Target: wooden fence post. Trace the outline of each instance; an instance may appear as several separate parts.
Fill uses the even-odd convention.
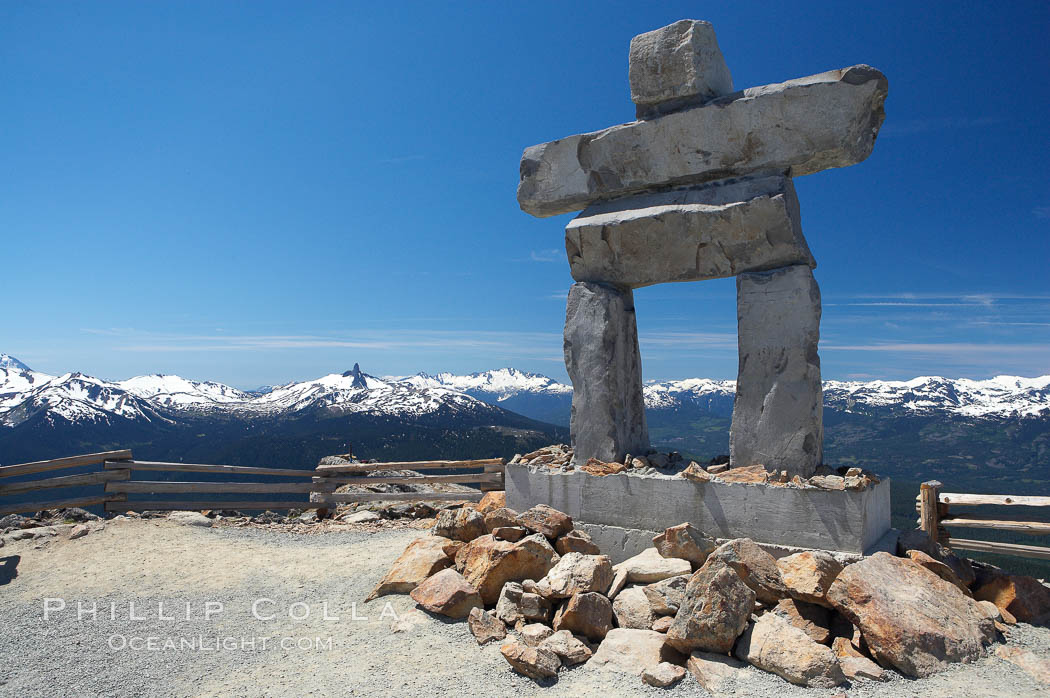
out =
[[[938,542],[939,511],[938,504],[940,490],[943,485],[940,481],[932,480],[920,484],[920,527],[933,542]]]

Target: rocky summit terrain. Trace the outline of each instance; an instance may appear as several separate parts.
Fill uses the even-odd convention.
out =
[[[432,695],[454,686],[465,695],[832,696],[1031,696],[1050,694],[1050,629],[1046,628],[1050,589],[1034,579],[960,558],[914,534],[903,538],[896,555],[882,553],[860,560],[809,550],[777,559],[750,540],[713,541],[687,524],[660,533],[646,551],[615,566],[566,515],[544,507],[513,513],[493,492],[479,505],[438,504],[397,519],[365,509],[320,521],[309,515],[178,512],[168,515],[115,515],[103,519],[74,510],[0,520],[0,687],[9,695],[301,695],[305,694]]]

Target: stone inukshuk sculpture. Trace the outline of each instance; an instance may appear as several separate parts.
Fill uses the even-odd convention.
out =
[[[817,265],[803,236],[792,177],[855,164],[869,156],[884,116],[888,82],[879,70],[861,65],[736,92],[709,22],[683,20],[632,39],[629,57],[629,81],[638,121],[526,148],[521,163],[518,201],[524,212],[543,217],[584,209],[566,228],[566,248],[574,284],[569,293],[564,346],[566,366],[574,388],[571,423],[575,460],[621,461],[627,453],[645,453],[649,446],[643,406],[641,369],[632,289],[659,283],[737,277],[739,366],[730,445],[732,466],[761,465],[807,478],[822,462],[822,389],[817,349],[821,303],[812,269]]]

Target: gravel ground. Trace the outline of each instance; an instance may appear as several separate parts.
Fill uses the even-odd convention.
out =
[[[708,695],[690,675],[672,690],[647,687],[638,678],[581,667],[562,672],[556,682],[537,683],[513,673],[494,644],[479,648],[463,622],[449,623],[416,610],[408,596],[387,596],[366,604],[363,599],[408,542],[422,533],[413,528],[331,531],[317,536],[255,528],[195,528],[159,519],[107,521],[104,529],[70,542],[61,535],[41,541],[13,541],[0,550],[0,562],[18,574],[0,576],[0,696],[425,696],[453,690],[457,696],[597,696],[642,695],[684,697]],[[889,683],[858,682],[845,690],[851,696],[1029,696],[1050,694],[1020,669],[993,656],[918,682],[897,677]],[[735,696],[832,696],[840,691],[801,689],[752,667],[737,685]],[[1021,625],[1011,631],[1009,641],[1050,658],[1050,630]],[[44,616],[44,598],[63,598],[67,607]],[[77,602],[97,605],[97,618],[77,617]],[[205,620],[205,603],[223,603],[223,611]],[[256,611],[267,619],[253,617],[252,602],[263,598]],[[222,648],[219,638],[232,638],[234,648]],[[255,649],[239,644],[255,637]],[[139,646],[154,637],[155,649]]]

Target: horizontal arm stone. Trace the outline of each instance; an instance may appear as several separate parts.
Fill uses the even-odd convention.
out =
[[[720,98],[701,106],[646,121],[634,122],[526,148],[521,161],[518,200],[522,210],[541,218],[581,209],[592,202],[663,187],[692,184],[774,170],[796,176],[856,164],[869,155],[884,117],[883,105],[889,85],[884,75],[872,67],[860,65],[773,85],[751,88]]]
[[[598,282],[633,288],[662,283],[713,279],[801,264],[816,267],[801,229],[798,203],[791,180],[778,174],[723,181],[699,187],[633,196],[591,205],[566,227],[566,249],[574,280]]]

